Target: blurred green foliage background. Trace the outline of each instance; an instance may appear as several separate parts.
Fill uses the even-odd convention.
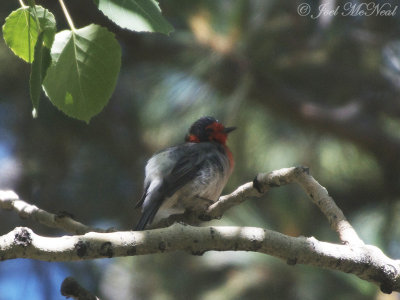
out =
[[[158,149],[181,142],[190,124],[200,116],[213,115],[228,125],[240,128],[230,136],[229,144],[236,159],[235,170],[226,188],[225,194],[254,178],[257,173],[298,165],[309,165],[312,175],[327,189],[367,243],[375,244],[393,258],[400,258],[400,176],[400,10],[392,16],[316,16],[323,1],[307,1],[312,10],[309,16],[300,16],[297,10],[302,1],[254,0],[205,0],[193,1],[160,1],[164,16],[176,27],[171,35],[135,33],[120,29],[105,18],[91,1],[68,1],[67,5],[77,28],[93,22],[106,26],[115,33],[123,50],[122,69],[114,95],[104,110],[88,124],[63,116],[43,95],[37,120],[32,118],[28,84],[29,66],[17,59],[1,40],[0,50],[0,189],[13,189],[24,199],[51,212],[68,211],[85,224],[131,230],[140,214],[133,207],[142,191],[143,171],[146,160]],[[198,257],[180,253],[61,264],[56,267],[73,276],[102,299],[366,299],[398,299],[398,294],[383,296],[376,287],[351,275],[300,265],[292,267],[275,258],[260,254],[236,252],[219,253],[211,252]],[[298,186],[286,186],[272,191],[265,197],[249,201],[229,211],[216,225],[261,226],[293,236],[314,236],[321,240],[339,242],[326,220]],[[62,282],[53,281],[55,264],[36,262],[25,272],[23,264],[19,269],[21,280],[38,282],[42,299],[58,299],[52,291]],[[1,235],[18,226],[29,226],[39,234],[55,236],[65,234],[19,218],[14,213],[0,212]],[[55,13],[58,30],[66,29],[67,25],[57,1],[36,1]],[[0,20],[18,7],[18,1],[1,1]],[[0,286],[9,269],[9,265],[0,263]],[[349,1],[327,0],[331,8],[342,7]],[[375,5],[387,3],[392,10],[400,3],[391,0],[377,1]]]

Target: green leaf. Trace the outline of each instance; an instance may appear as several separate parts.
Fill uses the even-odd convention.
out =
[[[166,20],[161,14],[161,11],[156,0],[93,0],[98,7],[106,16],[120,27],[135,31],[159,32],[161,33],[168,34],[173,31],[173,27]]]
[[[34,8],[30,7],[22,8],[12,12],[6,19],[6,21],[3,27],[3,36],[6,43],[17,56],[28,62],[32,62],[33,58],[34,48],[36,44],[37,38],[40,32],[44,32],[43,40],[46,47],[50,49],[51,48],[56,30],[56,25],[54,15],[47,10],[40,6],[35,6]]]
[[[48,67],[50,66],[51,60],[50,50],[44,46],[43,42],[44,36],[44,32],[41,32],[38,37],[34,50],[34,58],[31,69],[30,80],[30,94],[32,103],[35,111],[37,112],[39,104],[40,96],[42,89],[42,84],[46,74]]]
[[[97,25],[92,24],[86,27],[73,31],[66,30],[57,34],[51,51],[52,63],[48,70],[44,83],[44,89],[51,102],[58,108],[66,114],[71,117],[88,122],[95,115],[100,112],[107,103],[115,87],[120,67],[121,57],[121,52],[120,47],[113,34],[106,29]]]

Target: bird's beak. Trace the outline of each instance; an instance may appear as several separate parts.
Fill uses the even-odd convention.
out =
[[[225,128],[224,129],[224,133],[228,134],[229,133],[235,130],[236,129],[238,128],[236,127],[227,127]]]

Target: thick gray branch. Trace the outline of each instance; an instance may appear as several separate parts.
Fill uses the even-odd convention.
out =
[[[302,167],[293,167],[257,175],[253,182],[246,183],[229,195],[223,196],[200,216],[188,212],[182,215],[172,216],[158,225],[168,225],[177,220],[192,224],[198,223],[199,219],[206,220],[221,217],[226,210],[252,197],[262,196],[271,188],[293,183],[299,184],[327,218],[331,227],[336,231],[344,245],[338,245],[318,241],[314,238],[290,237],[276,232],[258,228],[243,227],[195,227],[176,224],[167,228],[137,232],[125,232],[99,233],[101,230],[88,227],[66,216],[61,218],[42,210],[19,199],[15,193],[0,191],[0,207],[18,212],[21,217],[28,217],[48,226],[62,229],[66,231],[85,235],[50,238],[36,235],[31,229],[20,227],[0,238],[0,260],[19,258],[28,258],[49,261],[69,261],[99,258],[138,255],[176,251],[185,251],[195,255],[200,255],[207,251],[251,251],[265,253],[285,260],[290,264],[303,263],[354,274],[363,279],[379,284],[383,292],[400,291],[400,262],[386,257],[377,247],[365,245],[327,192],[309,173],[308,168]]]
[[[0,259],[27,258],[49,261],[70,261],[138,255],[179,251],[183,251],[196,255],[201,255],[207,251],[226,251],[230,250],[259,252],[280,258],[292,265],[297,263],[312,265],[354,274],[365,280],[379,284],[383,292],[400,291],[400,261],[391,259],[386,256],[376,247],[362,244],[358,245],[339,245],[319,241],[312,237],[291,237],[265,229],[249,227],[195,227],[175,223],[172,227],[138,232],[88,233],[81,236],[67,236],[52,238],[36,235],[31,229],[19,227],[7,234],[0,237]]]
[[[220,197],[218,201],[212,205],[200,216],[188,212],[182,215],[173,215],[153,226],[153,228],[167,227],[175,222],[180,221],[189,224],[197,224],[200,222],[199,218],[203,221],[220,218],[226,210],[252,197],[259,197],[264,194],[271,188],[295,182],[299,184],[306,192],[313,202],[318,206],[328,219],[331,226],[338,234],[341,241],[347,244],[364,244],[345,217],[343,213],[337,206],[324,187],[319,184],[309,173],[308,168],[304,167],[291,167],[282,169],[267,173],[258,174],[254,181],[245,184],[236,189],[233,193]],[[51,214],[33,205],[27,203],[22,200],[12,191],[0,191],[0,207],[6,210],[12,210],[17,211],[21,218],[31,218],[47,226],[62,229],[69,233],[78,234],[82,234],[93,231],[98,232],[109,232],[113,229],[104,230],[87,226],[74,220],[68,216]]]

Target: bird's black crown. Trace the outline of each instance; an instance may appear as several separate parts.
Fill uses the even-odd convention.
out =
[[[209,141],[209,137],[210,131],[212,129],[206,128],[215,122],[219,122],[214,117],[208,116],[206,116],[199,119],[191,125],[188,135],[192,135],[196,136],[199,140],[200,142],[205,141]]]

